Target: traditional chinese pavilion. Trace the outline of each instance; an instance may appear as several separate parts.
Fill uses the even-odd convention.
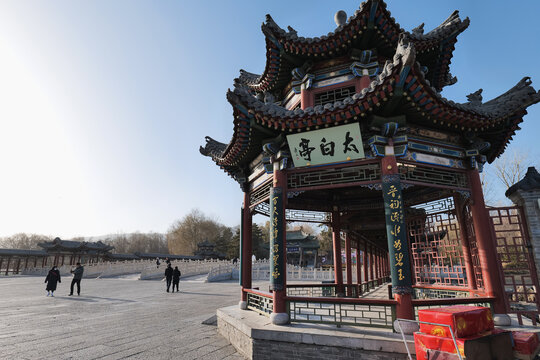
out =
[[[63,240],[57,237],[53,241],[37,244],[44,249],[52,259],[51,263],[58,266],[67,265],[73,265],[78,262],[85,263],[90,263],[103,261],[110,253],[114,247],[107,245],[100,241],[94,242]]]
[[[288,265],[289,264],[306,267],[312,267],[316,266],[318,257],[318,250],[320,247],[319,241],[316,236],[305,233],[301,230],[294,231],[286,231],[287,254],[286,256]]]
[[[281,29],[268,14],[262,26],[266,44],[267,65],[260,75],[241,70],[226,98],[233,108],[233,135],[229,143],[222,143],[208,137],[201,153],[208,156],[240,185],[244,193],[242,222],[241,263],[242,307],[268,314],[276,325],[293,321],[341,323],[357,325],[388,326],[395,317],[413,319],[419,306],[455,303],[490,303],[495,313],[507,313],[509,308],[496,251],[495,233],[483,197],[479,173],[486,162],[492,162],[502,154],[523,120],[527,107],[540,101],[540,96],[527,77],[496,98],[484,102],[481,89],[467,96],[468,103],[456,103],[441,96],[440,91],[458,81],[450,72],[450,63],[458,36],[469,26],[469,18],[462,20],[457,11],[436,28],[425,33],[423,24],[410,31],[403,30],[390,14],[383,0],[366,0],[350,18],[342,10],[336,14],[337,29],[325,35],[313,38],[302,38],[293,28]],[[312,298],[286,282],[286,221],[307,221],[328,223],[333,230],[335,282],[331,298],[324,297],[328,292],[317,293],[315,283],[310,287]],[[251,225],[254,212],[270,216],[271,230],[270,258],[271,262],[270,292],[253,290],[251,279]],[[387,301],[359,297],[373,281],[384,282],[388,275],[391,279],[393,297]],[[362,265],[356,267],[357,283],[352,282],[351,248],[357,248]],[[343,281],[341,258],[342,235],[347,256],[346,282]],[[340,304],[328,310],[327,303]]]

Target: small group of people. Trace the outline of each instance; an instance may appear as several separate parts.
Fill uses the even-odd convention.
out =
[[[159,268],[160,264],[161,264],[159,256],[158,258],[157,256],[156,261],[157,268]],[[168,257],[166,257],[165,260],[166,264],[169,265],[170,265],[171,262],[170,261]]]
[[[170,287],[172,282],[172,292],[174,292],[175,286],[178,293],[179,291],[179,283],[181,275],[181,273],[177,266],[173,269],[171,264],[168,261],[168,265],[165,271],[166,285],[167,287],[165,291],[170,292]]]
[[[57,266],[53,266],[46,276],[45,283],[47,283],[46,289],[47,293],[47,296],[51,296],[54,297],[54,291],[56,291],[58,283],[61,283],[61,279],[60,272]],[[69,296],[72,296],[73,294],[75,283],[77,286],[77,294],[80,295],[81,289],[81,282],[84,271],[84,268],[79,261],[76,268],[69,271],[74,275],[71,283]]]

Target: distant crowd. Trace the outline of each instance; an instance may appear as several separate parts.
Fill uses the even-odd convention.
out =
[[[164,273],[166,282],[166,292],[170,292],[170,288],[172,284],[172,292],[179,292],[179,285],[181,273],[177,266],[172,268],[171,262],[168,258],[164,258],[167,265]],[[54,297],[54,293],[57,289],[58,283],[61,283],[61,276],[58,268],[55,264],[49,271],[45,279],[47,295],[48,296]],[[71,282],[69,296],[73,296],[75,284],[77,288],[77,295],[80,296],[81,290],[81,282],[84,272],[84,268],[79,261],[74,269],[69,270],[73,274],[73,278]],[[156,263],[158,269],[162,261],[157,257]]]

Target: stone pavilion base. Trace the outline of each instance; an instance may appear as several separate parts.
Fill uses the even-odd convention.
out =
[[[321,358],[336,359],[408,360],[406,349],[400,334],[396,334],[386,330],[378,330],[371,328],[347,327],[338,328],[334,326],[311,324],[296,324],[284,326],[272,325],[269,318],[252,311],[241,310],[236,306],[222,308],[217,310],[218,330],[241,354],[250,359],[317,359]],[[414,359],[414,343],[411,336],[406,336],[409,348]]]

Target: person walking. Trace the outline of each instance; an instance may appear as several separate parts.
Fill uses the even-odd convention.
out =
[[[166,283],[167,288],[166,290],[168,293],[171,285],[173,274],[173,270],[170,263],[168,265],[165,271]]]
[[[178,293],[179,291],[179,284],[181,273],[177,266],[176,265],[173,271],[172,290],[173,293],[176,285],[176,289]]]
[[[156,264],[158,269],[160,265],[160,260],[158,256],[156,259]]]
[[[60,273],[56,266],[53,266],[46,277],[45,282],[47,285],[46,289],[47,291],[47,296],[51,296],[54,297],[54,291],[55,291],[57,287],[57,283],[61,283]]]
[[[84,268],[79,261],[76,265],[78,266],[73,270],[72,268],[71,273],[75,275],[74,276],[71,283],[69,296],[73,296],[74,285],[77,284],[77,293],[80,297],[80,285],[84,270]]]

